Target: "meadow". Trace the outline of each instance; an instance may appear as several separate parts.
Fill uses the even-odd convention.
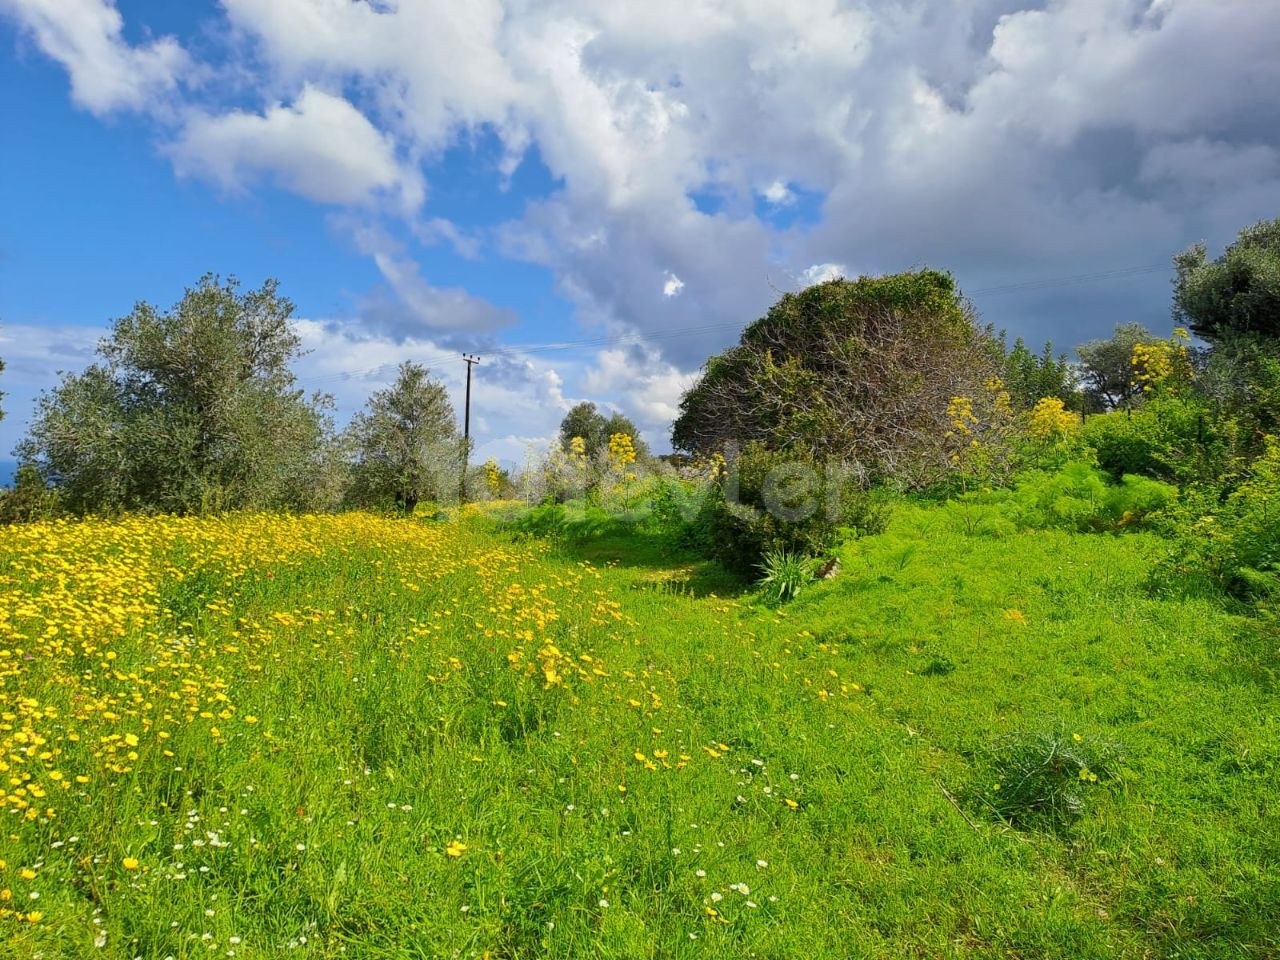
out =
[[[1152,591],[1147,572],[1166,546],[1154,533],[1082,534],[1041,530],[982,537],[940,506],[901,504],[884,533],[843,544],[840,574],[776,609],[710,565],[635,532],[569,542],[519,536],[475,507],[447,520],[268,515],[43,522],[5,529],[0,545],[0,951],[10,957],[464,957],[468,958],[1265,957],[1280,955],[1280,738],[1274,630],[1217,600]],[[1068,776],[1062,816],[1018,814],[1019,750],[1048,742]]]

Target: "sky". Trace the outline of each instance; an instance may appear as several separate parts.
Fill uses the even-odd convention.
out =
[[[463,351],[478,353],[471,420],[479,456],[517,465],[553,436],[566,409],[584,398],[631,415],[656,451],[668,449],[669,422],[702,363],[786,292],[827,278],[933,267],[952,271],[986,323],[1064,350],[1130,320],[1168,331],[1172,254],[1200,240],[1215,254],[1246,224],[1280,215],[1280,2],[1272,0],[337,0],[0,0],[0,388],[0,460],[22,436],[37,394],[91,362],[98,338],[140,299],[166,308],[206,272],[237,276],[250,289],[273,276],[293,303],[307,354],[295,365],[301,386],[333,394],[342,422],[408,358],[427,363],[462,408]]]

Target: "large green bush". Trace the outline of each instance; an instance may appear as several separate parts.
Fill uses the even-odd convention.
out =
[[[968,533],[995,536],[1031,529],[1059,529],[1077,532],[1113,532],[1141,525],[1148,517],[1174,501],[1178,491],[1173,486],[1150,478],[1129,474],[1115,482],[1106,474],[1087,463],[1076,461],[1052,472],[1032,471],[1022,475],[1013,488],[975,491],[953,499],[945,507],[948,516],[956,526]]]
[[[823,464],[804,452],[782,453],[754,443],[747,446],[717,482],[705,508],[709,511],[707,522],[712,554],[726,566],[744,574],[757,574],[766,553],[781,552],[812,557],[828,555],[841,537],[881,532],[887,523],[887,509],[836,465]]]
[[[973,310],[949,274],[927,269],[908,273],[826,282],[781,298],[766,315],[745,328],[736,346],[708,359],[702,378],[683,396],[671,435],[675,449],[708,456],[737,444],[758,442],[777,449],[806,449],[817,457],[831,457],[855,467],[870,483],[888,479],[902,486],[925,486],[950,470],[942,437],[949,428],[948,401],[955,396],[973,396],[999,371],[1003,353],[997,340],[977,325]]]
[[[1163,524],[1175,545],[1161,566],[1159,576],[1164,583],[1185,588],[1200,582],[1243,598],[1280,597],[1280,438],[1268,437],[1264,453],[1252,464],[1249,476],[1236,490],[1223,499],[1215,486],[1192,488],[1177,506],[1164,512]]]
[[[1083,442],[1095,452],[1098,466],[1116,479],[1128,474],[1141,475],[1178,483],[1219,482],[1235,473],[1239,466],[1239,432],[1233,420],[1215,415],[1199,397],[1161,397],[1150,400],[1139,409],[1097,415],[1087,418],[1082,431]]]

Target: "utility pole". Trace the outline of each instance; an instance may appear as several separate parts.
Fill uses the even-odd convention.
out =
[[[470,412],[472,367],[480,361],[478,356],[463,353],[463,360],[467,365],[466,387],[464,413],[464,439],[460,466],[459,487],[459,502],[466,502],[466,475],[469,464],[470,450]]]
[[[469,433],[472,367],[476,364],[480,362],[480,357],[464,353],[463,360],[467,365],[466,392],[465,397],[464,420],[464,441],[469,442]]]

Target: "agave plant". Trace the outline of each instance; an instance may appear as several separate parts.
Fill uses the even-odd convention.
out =
[[[815,581],[819,561],[801,554],[783,550],[767,552],[761,565],[763,576],[759,582],[767,597],[777,603],[784,603],[792,599],[806,586]]]

